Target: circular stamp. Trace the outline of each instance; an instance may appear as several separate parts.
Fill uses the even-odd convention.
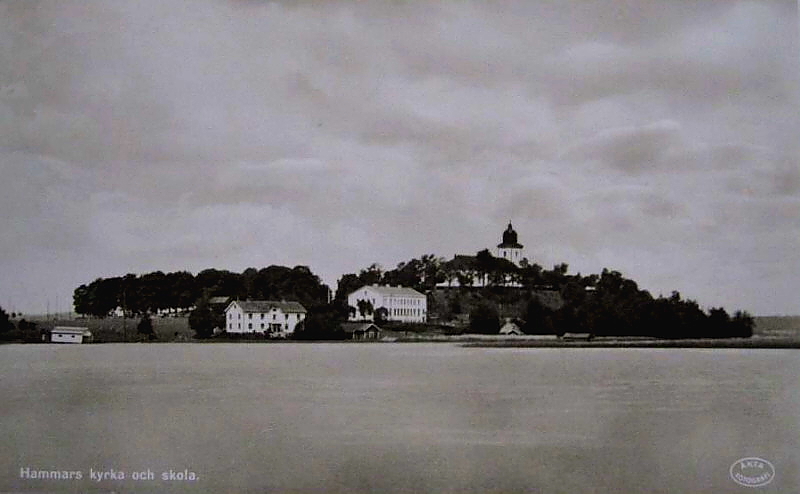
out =
[[[730,468],[730,476],[733,481],[740,485],[747,487],[761,487],[771,483],[775,476],[775,467],[768,461],[764,459],[756,457],[747,457],[735,461]]]

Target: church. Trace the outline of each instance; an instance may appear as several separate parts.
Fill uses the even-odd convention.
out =
[[[443,269],[446,277],[445,281],[438,283],[436,287],[457,287],[462,286],[481,287],[488,286],[487,274],[481,272],[478,256],[456,254],[452,259],[444,264]],[[502,235],[502,241],[497,245],[494,256],[498,259],[504,260],[518,268],[528,262],[524,255],[524,246],[519,243],[517,233],[510,222]],[[522,286],[508,275],[502,286],[517,287]]]
[[[518,242],[518,237],[510,221],[507,228],[503,233],[501,243],[497,245],[496,257],[506,259],[512,262],[518,267],[520,267],[523,256],[523,245]]]

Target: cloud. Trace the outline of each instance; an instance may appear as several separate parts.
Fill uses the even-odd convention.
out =
[[[594,161],[628,172],[636,172],[668,165],[665,158],[678,147],[683,146],[680,126],[676,121],[666,120],[635,127],[631,126],[605,129],[586,141],[567,151],[563,158]]]
[[[424,253],[469,253],[495,244],[508,219],[512,219],[531,257],[550,263],[566,261],[585,272],[618,265],[636,279],[668,291],[686,285],[717,303],[739,301],[734,288],[755,273],[739,269],[724,294],[710,280],[724,265],[758,259],[768,273],[793,255],[792,235],[797,231],[789,214],[799,193],[796,4],[789,2],[509,2],[503,8],[476,2],[220,2],[199,0],[152,3],[10,2],[0,3],[0,159],[5,253],[0,301],[20,291],[35,295],[46,275],[69,264],[56,284],[63,301],[77,284],[130,270],[227,268],[276,263],[307,263],[329,281],[376,261],[388,266]],[[753,290],[745,301],[766,311],[788,306],[788,296],[766,299]],[[763,293],[770,292],[770,277],[759,282]]]

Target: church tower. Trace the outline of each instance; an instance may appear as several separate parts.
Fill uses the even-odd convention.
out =
[[[502,239],[502,243],[498,244],[497,249],[497,257],[509,260],[516,265],[519,266],[522,259],[523,245],[519,244],[517,234],[513,228],[511,223],[509,222],[507,229],[503,232]]]

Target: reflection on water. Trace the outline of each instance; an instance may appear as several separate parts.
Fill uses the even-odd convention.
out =
[[[800,417],[799,354],[791,350],[595,349],[479,349],[440,344],[357,345],[348,344],[130,345],[49,346],[0,346],[0,366],[3,375],[0,420],[3,444],[1,490],[196,492],[240,491],[245,492],[649,492],[741,492],[728,477],[728,468],[738,457],[755,456],[771,459],[777,470],[776,480],[767,488],[779,492],[796,491]],[[44,469],[110,468],[195,471],[201,478],[196,482],[134,481],[80,482],[20,480],[17,471],[26,466]]]

